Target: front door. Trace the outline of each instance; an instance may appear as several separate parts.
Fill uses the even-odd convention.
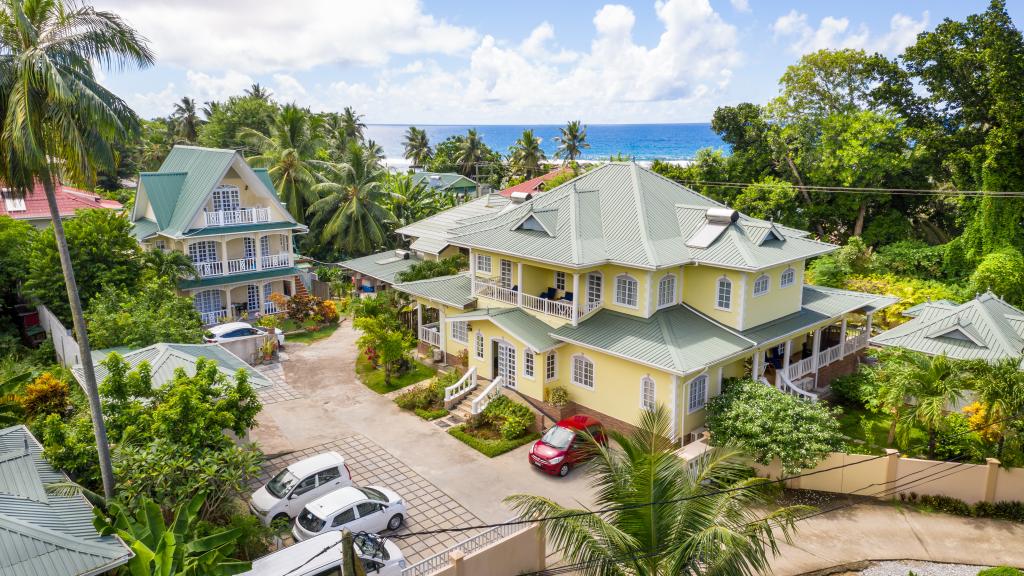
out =
[[[501,377],[505,386],[511,388],[516,388],[516,350],[514,346],[502,341],[496,341],[494,344],[494,378]]]
[[[507,260],[502,259],[500,262],[500,267],[499,286],[507,289],[512,287],[512,279],[513,275],[512,270],[512,262]]]

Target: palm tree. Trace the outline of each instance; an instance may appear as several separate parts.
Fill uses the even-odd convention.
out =
[[[468,177],[474,174],[475,167],[482,162],[484,154],[484,144],[477,133],[476,129],[469,129],[466,137],[459,145],[456,163],[461,174]]]
[[[404,226],[423,219],[455,205],[457,201],[455,195],[441,194],[436,194],[421,182],[415,183],[410,175],[401,173],[391,175],[387,178],[386,185],[389,194],[387,198],[386,206],[394,217],[397,225]]]
[[[221,102],[214,100],[205,102],[201,110],[204,116],[206,121],[208,121],[220,110],[222,106]]]
[[[357,114],[352,107],[346,106],[340,116],[340,120],[345,136],[350,140],[362,140],[364,136],[365,125],[362,114]]]
[[[104,88],[96,79],[91,62],[99,62],[118,68],[145,68],[154,62],[146,40],[115,14],[59,0],[0,0],[0,118],[4,118],[0,140],[0,176],[8,187],[25,194],[32,189],[36,180],[42,182],[50,212],[81,358],[83,377],[94,428],[104,492],[113,498],[115,486],[109,448],[93,366],[87,327],[54,190],[61,173],[74,181],[89,182],[98,165],[111,165],[114,155],[112,146],[138,131],[138,119],[125,102]]]
[[[525,129],[521,136],[510,148],[510,163],[517,172],[524,175],[527,179],[535,177],[541,170],[541,163],[547,158],[541,146],[541,138],[534,136],[533,129]]]
[[[405,158],[410,160],[414,166],[425,166],[432,156],[432,151],[430,147],[428,137],[425,130],[418,128],[414,126],[410,126],[407,130],[404,141],[404,154]]]
[[[950,359],[944,355],[931,356],[916,352],[908,352],[902,356],[905,363],[902,376],[909,381],[906,392],[913,400],[911,406],[903,412],[901,424],[904,438],[908,436],[915,422],[923,424],[928,432],[928,458],[934,457],[938,431],[944,420],[947,412],[947,407],[961,400],[963,396],[962,382],[966,380],[967,374],[963,363]]]
[[[577,159],[581,154],[583,149],[591,147],[586,141],[586,126],[582,125],[578,119],[567,123],[566,127],[560,129],[561,135],[554,138],[558,146],[554,154],[555,158],[563,159],[563,163],[567,162],[574,165]]]
[[[984,363],[975,367],[972,385],[978,395],[978,400],[985,408],[985,425],[989,425],[998,438],[996,458],[1001,458],[1008,430],[1013,428],[1012,424],[1006,421],[1024,413],[1024,373],[1020,370],[1022,358],[1005,358],[993,364]]]
[[[363,146],[364,149],[368,155],[374,159],[376,163],[380,164],[386,159],[385,154],[382,146],[377,143],[372,139],[368,139]]]
[[[772,503],[770,493],[763,484],[765,480],[752,477],[738,452],[725,448],[709,451],[690,466],[674,453],[675,448],[669,441],[669,416],[662,406],[643,414],[636,430],[629,435],[610,434],[622,449],[604,448],[587,435],[583,440],[595,454],[590,483],[597,488],[596,508],[614,510],[590,514],[591,510],[566,508],[546,498],[529,495],[513,495],[505,501],[525,519],[551,518],[543,523],[549,540],[562,554],[567,564],[580,565],[579,574],[608,575],[714,574],[745,575],[768,573],[768,554],[777,553],[776,528],[788,542],[798,513],[807,509],[800,507],[780,508],[762,517],[763,509]]]
[[[328,165],[324,174],[327,180],[313,186],[313,190],[320,198],[309,207],[309,213],[312,217],[311,228],[319,229],[322,241],[347,254],[368,254],[382,247],[388,242],[391,224],[395,218],[384,205],[388,194],[382,184],[386,172],[381,168],[372,154],[354,142],[350,142],[344,163]]]
[[[252,98],[264,101],[269,101],[272,95],[271,91],[263,87],[258,83],[253,83],[250,87],[245,89],[244,93],[246,97]]]
[[[259,153],[246,159],[252,166],[268,168],[270,177],[284,203],[293,217],[304,224],[307,209],[317,198],[311,187],[324,179],[317,172],[328,164],[315,158],[323,142],[317,135],[317,124],[308,111],[288,103],[280,111],[271,124],[269,137],[251,128],[243,128],[238,132],[241,139],[255,148]]]
[[[198,116],[196,104],[194,99],[187,97],[182,97],[181,101],[174,105],[174,110],[172,117],[174,121],[176,134],[181,142],[190,144],[196,142],[198,137],[198,128],[202,121]]]
[[[196,279],[197,273],[191,260],[185,253],[172,250],[153,249],[145,252],[143,257],[147,266],[159,277],[167,279],[174,284],[183,279]]]

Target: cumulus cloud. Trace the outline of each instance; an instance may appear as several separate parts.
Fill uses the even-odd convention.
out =
[[[736,11],[743,12],[749,12],[751,11],[748,0],[730,0],[731,4]]]
[[[867,26],[862,23],[852,28],[849,18],[826,16],[814,27],[808,21],[807,15],[794,9],[774,21],[772,29],[776,39],[789,42],[789,50],[795,54],[802,54],[828,48],[834,49],[851,48],[892,55],[901,51],[907,46],[913,43],[917,35],[926,28],[929,18],[928,11],[922,13],[920,20],[897,12],[890,20],[889,30],[881,34],[873,34]]]

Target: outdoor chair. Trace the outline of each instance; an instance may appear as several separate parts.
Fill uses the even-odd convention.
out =
[[[564,298],[564,300],[571,302],[573,301],[573,292],[566,292]]]

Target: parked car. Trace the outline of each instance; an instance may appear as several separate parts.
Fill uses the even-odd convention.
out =
[[[351,486],[336,490],[309,503],[296,519],[292,532],[295,541],[303,541],[325,532],[342,530],[344,527],[353,532],[379,533],[385,530],[396,530],[402,525],[406,511],[405,504],[398,494],[386,488],[375,486],[369,486],[360,488]]]
[[[259,326],[254,326],[246,322],[230,322],[208,328],[207,333],[204,337],[204,341],[208,343],[220,343],[230,341],[235,339],[258,335],[265,335],[267,332],[267,328]],[[275,327],[274,331],[279,345],[284,347],[285,338],[281,329]]]
[[[588,431],[601,445],[607,445],[607,439],[603,425],[595,418],[584,415],[576,415],[562,420],[548,430],[533,446],[529,455],[530,463],[548,473],[565,477],[572,467],[586,459],[589,455],[584,448],[585,441],[580,434]]]
[[[267,484],[253,493],[250,499],[250,509],[267,525],[278,519],[290,519],[299,514],[308,503],[337,489],[352,485],[351,475],[343,457],[336,452],[327,452],[292,463],[273,477]]]
[[[252,561],[252,569],[239,576],[319,576],[323,574],[337,574],[327,571],[340,567],[342,555],[340,531],[333,531],[287,547]],[[353,545],[356,554],[362,561],[367,576],[400,576],[406,565],[404,554],[398,546],[392,542],[379,538],[372,534],[354,534]]]

